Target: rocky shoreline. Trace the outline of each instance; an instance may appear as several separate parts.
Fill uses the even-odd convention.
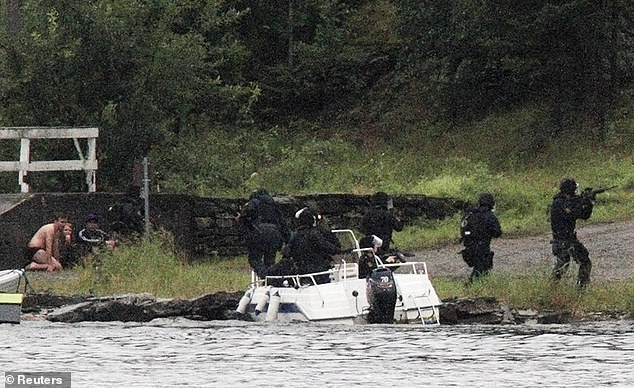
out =
[[[36,319],[44,319],[49,321],[70,323],[92,321],[148,322],[157,318],[180,317],[197,320],[219,320],[238,319],[235,310],[241,294],[221,293],[208,294],[192,299],[158,299],[149,294],[129,294],[105,297],[81,296],[62,296],[45,293],[25,294],[22,309],[23,314],[29,314]]]
[[[21,312],[30,319],[42,319],[54,322],[70,323],[96,321],[148,322],[157,318],[182,317],[195,320],[251,320],[247,317],[234,312],[242,293],[220,293],[207,294],[193,299],[158,299],[149,294],[131,294],[108,297],[74,296],[62,296],[45,293],[25,294]],[[440,309],[441,325],[470,324],[498,324],[507,325],[531,323],[538,324],[558,324],[582,321],[593,321],[615,319],[634,319],[631,315],[622,313],[597,313],[579,316],[570,311],[552,311],[514,310],[490,297],[450,299],[444,302]]]

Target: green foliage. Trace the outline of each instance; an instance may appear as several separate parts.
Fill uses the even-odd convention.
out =
[[[249,270],[247,262],[244,258],[231,260],[214,260],[206,264],[189,264],[175,249],[170,235],[164,232],[155,233],[150,239],[139,241],[131,245],[123,245],[113,250],[103,251],[89,258],[78,271],[79,282],[74,286],[75,292],[105,295],[128,293],[149,293],[157,297],[174,297],[189,298],[212,292],[241,290],[249,280]]]
[[[456,242],[459,238],[458,228],[461,218],[460,213],[453,216],[440,220],[421,220],[415,223],[409,222],[404,230],[393,235],[394,246],[407,250],[418,249],[444,244],[448,244]]]
[[[527,117],[533,117],[533,122],[541,122],[536,111],[520,110],[517,115],[507,114],[490,118],[461,131],[461,136],[433,137],[431,141],[417,143],[412,139],[403,139],[395,144],[379,142],[364,144],[345,136],[326,138],[324,128],[305,122],[297,122],[293,130],[277,127],[267,131],[244,130],[231,132],[218,128],[204,136],[198,135],[186,138],[169,152],[157,153],[154,158],[158,171],[169,171],[161,185],[164,190],[208,196],[246,196],[257,187],[266,187],[273,193],[300,194],[320,192],[345,192],[367,194],[382,190],[393,194],[406,193],[424,194],[435,197],[452,197],[474,202],[481,192],[490,191],[497,199],[497,212],[506,236],[548,231],[548,209],[562,176],[574,176],[583,187],[619,186],[599,196],[591,222],[628,218],[634,215],[632,157],[626,146],[596,148],[588,139],[566,137],[546,143],[539,149],[532,150],[533,158],[510,153],[505,149],[521,149],[526,139],[519,123]],[[446,220],[422,220],[416,223],[409,223],[404,231],[395,235],[397,245],[405,249],[419,248],[456,240],[458,220],[457,215]],[[482,141],[492,134],[495,141]]]
[[[619,59],[629,56],[632,50],[632,5],[626,1],[595,2],[580,0],[560,3],[548,1],[513,3],[507,1],[491,0],[481,2],[461,1],[417,1],[403,1],[399,15],[399,31],[404,43],[404,54],[401,58],[402,68],[414,68],[432,83],[428,102],[434,105],[436,112],[445,118],[481,117],[486,113],[515,107],[530,101],[542,101],[547,104],[556,133],[570,125],[566,122],[579,115],[590,117],[602,127],[625,80],[632,80],[632,63]]]
[[[0,94],[4,102],[0,115],[4,125],[96,125],[102,129],[100,138],[102,185],[119,185],[130,180],[122,171],[131,171],[131,162],[146,155],[149,150],[185,128],[217,121],[232,122],[250,120],[251,106],[259,89],[243,79],[239,70],[246,59],[246,52],[235,38],[235,25],[241,14],[221,1],[198,3],[191,2],[102,0],[94,2],[81,2],[29,0],[24,2],[21,15],[24,25],[16,36],[2,35],[0,45],[5,48],[3,62],[6,77],[0,87]]]
[[[348,104],[357,99],[366,89],[370,74],[368,66],[372,59],[382,55],[376,51],[383,51],[383,42],[376,42],[372,45],[361,47],[353,34],[352,18],[358,14],[355,6],[345,2],[330,0],[309,0],[299,1],[278,0],[263,2],[239,2],[249,6],[249,13],[240,25],[239,34],[253,55],[246,72],[252,80],[262,87],[263,92],[257,104],[258,118],[271,124],[286,122],[290,119],[301,117],[317,117],[324,109],[344,103]]]
[[[492,274],[468,286],[464,284],[464,280],[441,278],[433,278],[436,290],[442,299],[465,297],[493,297],[514,309],[531,309],[536,311],[553,310],[568,310],[574,315],[581,315],[593,312],[634,312],[634,306],[631,298],[634,292],[634,282],[629,280],[605,283],[591,283],[582,294],[576,290],[575,283],[572,279],[566,278],[559,282],[553,282],[547,274],[549,270],[527,271],[511,275],[505,274]]]
[[[467,158],[477,163],[482,149],[487,149],[486,166],[494,172],[538,161],[549,142],[567,129],[622,148],[633,143],[627,114],[628,86],[632,78],[631,3],[620,0],[600,3],[576,0],[561,4],[543,0],[519,5],[497,0],[476,3],[465,1],[278,1],[255,2],[243,0],[181,1],[156,0],[74,2],[65,0],[25,0],[20,11],[21,29],[9,15],[0,34],[0,65],[4,75],[0,83],[0,125],[64,125],[100,127],[100,187],[108,191],[128,184],[132,162],[152,152],[158,154],[222,128],[232,136],[261,137],[260,131],[297,135],[308,132],[324,117],[337,128],[323,130],[319,137],[330,138],[338,131],[342,142],[351,142],[348,154],[375,152],[376,160],[356,155],[346,158],[350,181],[323,181],[327,189],[362,191],[369,185],[357,171],[377,164],[389,182],[395,168],[413,177],[413,168],[420,168],[414,157],[399,152],[417,146],[423,151],[442,145],[458,151],[472,151]],[[305,154],[333,146],[316,144],[274,149],[279,157],[302,157],[297,171],[276,163],[281,170],[294,173],[284,190],[303,190],[317,182],[311,165],[322,158]],[[228,186],[231,192],[243,186],[245,177],[217,162],[218,178],[193,185]],[[69,150],[59,146],[37,150],[41,158],[66,157]],[[485,148],[480,143],[488,137],[505,140],[507,130],[517,135],[513,143],[497,142]],[[403,191],[416,184],[417,180],[387,184],[390,191]],[[431,161],[419,173],[433,176],[443,162]],[[376,152],[381,142],[398,148],[389,153]],[[258,164],[248,159],[243,170]],[[483,119],[474,123],[463,119],[474,117]],[[464,136],[470,130],[482,137]],[[193,183],[173,185],[183,189]]]

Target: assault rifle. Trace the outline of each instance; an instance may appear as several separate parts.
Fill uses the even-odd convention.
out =
[[[596,199],[596,195],[615,188],[618,186],[614,185],[616,186],[606,187],[602,187],[595,189],[588,187],[583,190],[581,196],[594,200]]]

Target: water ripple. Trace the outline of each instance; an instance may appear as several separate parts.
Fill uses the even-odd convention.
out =
[[[582,325],[458,326],[431,327],[382,325],[334,326],[310,324],[277,324],[237,322],[205,322],[163,319],[147,323],[99,323],[57,324],[30,320],[19,325],[0,325],[1,371],[72,371],[74,386],[104,386],[164,387],[175,386],[211,387],[239,387],[256,385],[305,387],[319,385],[334,387],[367,386],[379,387],[408,386],[442,387],[494,386],[532,387],[537,385],[551,387],[565,386],[586,387],[603,386],[626,387],[634,385],[634,324],[627,322],[595,323]]]

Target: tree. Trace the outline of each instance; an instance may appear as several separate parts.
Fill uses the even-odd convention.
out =
[[[632,31],[633,4],[619,0],[592,1],[588,0],[551,1],[547,0],[515,3],[499,0],[489,0],[478,2],[459,0],[442,2],[405,0],[402,4],[399,29],[405,48],[401,62],[404,69],[417,72],[432,85],[430,99],[441,116],[452,118],[478,117],[494,110],[510,108],[529,101],[542,101],[549,107],[556,128],[564,128],[568,117],[582,114],[602,124],[624,80],[631,79],[632,62],[623,59],[632,52]]]
[[[316,117],[326,107],[340,105],[357,97],[366,87],[368,79],[366,72],[367,64],[375,53],[354,45],[354,37],[351,32],[350,18],[364,2],[360,1],[316,0],[275,0],[263,2],[236,1],[237,7],[248,7],[249,12],[241,21],[239,29],[240,36],[251,55],[245,75],[263,89],[257,105],[258,118],[264,122],[275,123],[298,117]]]
[[[632,79],[633,65],[629,58],[634,48],[632,44],[634,36],[633,24],[634,8],[631,2],[615,0],[593,1],[583,0],[560,3],[547,1],[535,16],[533,34],[529,39],[533,46],[536,59],[541,66],[540,72],[535,71],[541,84],[538,96],[546,100],[551,109],[553,120],[556,125],[553,134],[558,135],[574,117],[580,115],[591,120],[598,129],[597,136],[602,137],[605,130],[604,125],[609,111],[613,108],[616,96],[621,88]]]
[[[258,87],[243,80],[241,69],[246,59],[246,53],[236,36],[235,26],[243,14],[220,0],[201,2],[192,0],[175,2],[167,0],[101,0],[86,2],[63,0],[24,0],[21,8],[23,24],[17,36],[3,35],[0,40],[3,49],[0,54],[4,77],[0,83],[1,117],[4,125],[95,125],[102,128],[100,142],[101,156],[100,182],[112,187],[122,187],[128,182],[132,161],[145,155],[151,147],[162,144],[183,130],[200,130],[206,123],[248,121],[252,105],[259,95]]]

